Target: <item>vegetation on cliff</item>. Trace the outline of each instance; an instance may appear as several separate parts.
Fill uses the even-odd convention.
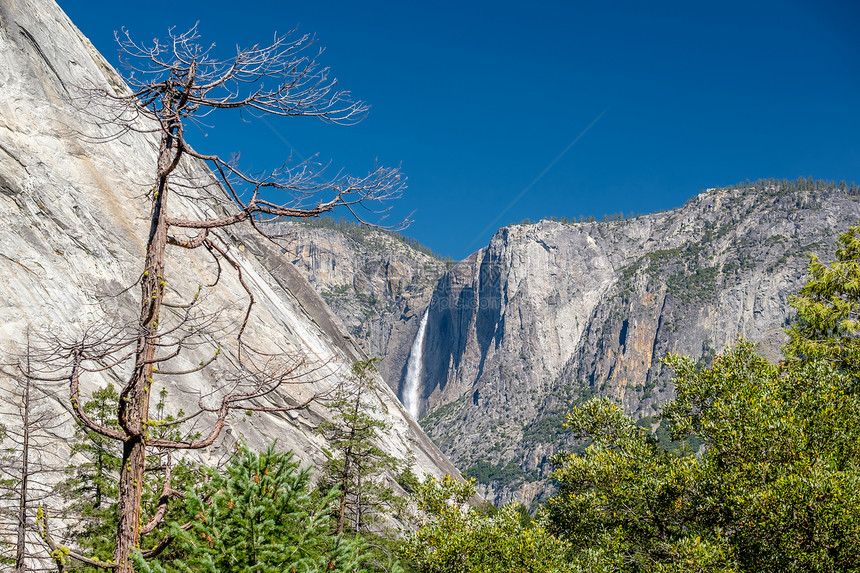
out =
[[[858,324],[854,319],[860,292],[858,227],[852,227],[841,239],[836,261],[828,267],[813,259],[810,267],[812,278],[792,302],[800,317],[783,361],[774,365],[756,354],[754,346],[744,341],[717,357],[707,369],[687,357],[669,356],[666,363],[674,370],[677,397],[661,411],[675,439],[697,436],[702,440],[701,450],[673,454],[662,448],[650,432],[637,426],[606,398],[592,400],[568,414],[566,426],[578,436],[593,441],[583,454],[557,455],[555,477],[561,488],[544,510],[552,531],[583,551],[601,550],[600,570],[655,571],[852,571],[860,567],[860,426],[860,387],[856,378],[860,357],[855,349]]]
[[[803,283],[809,251],[833,257],[835,237],[860,216],[856,185],[802,178],[794,181],[766,179],[702,191],[680,209],[608,222],[561,223],[548,221],[503,229],[470,263],[457,266],[438,282],[428,327],[428,357],[424,393],[429,408],[421,426],[457,464],[479,480],[479,491],[499,504],[518,499],[534,509],[551,487],[552,454],[577,446],[559,427],[569,409],[595,396],[609,397],[635,419],[668,437],[668,423],[659,418],[661,406],[676,396],[670,368],[662,361],[667,353],[681,353],[709,365],[718,353],[734,343],[738,333],[759,344],[759,353],[776,362],[795,313],[787,302]],[[503,471],[512,464],[523,472]]]
[[[407,246],[413,250],[443,262],[453,264],[453,260],[450,256],[437,253],[427,246],[412,238],[393,230],[377,227],[369,227],[343,217],[320,216],[313,218],[289,218],[288,221],[309,229],[327,229],[334,230],[371,249],[385,249],[385,244],[378,240],[377,235],[383,235],[391,238]]]

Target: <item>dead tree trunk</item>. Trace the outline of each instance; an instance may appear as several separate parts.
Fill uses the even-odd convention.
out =
[[[16,573],[22,573],[27,570],[25,561],[26,549],[26,531],[29,477],[30,472],[29,465],[30,431],[29,423],[30,411],[30,392],[31,380],[29,376],[30,367],[28,354],[27,359],[27,370],[24,380],[24,387],[22,405],[22,449],[20,495],[17,520],[16,541]]]
[[[141,279],[141,298],[138,339],[134,370],[131,379],[120,396],[119,423],[127,437],[123,442],[123,454],[118,493],[118,526],[115,551],[116,572],[125,573],[133,570],[131,558],[140,538],[142,489],[146,463],[147,429],[160,314],[167,279],[165,273],[165,258],[167,242],[167,201],[169,190],[169,175],[178,163],[181,149],[175,150],[174,125],[167,124],[163,129],[157,162],[158,176],[154,187],[146,256]]]
[[[31,351],[28,331],[26,351],[15,364],[3,364],[0,374],[12,382],[15,388],[0,401],[2,408],[0,415],[6,421],[3,452],[0,456],[0,481],[3,498],[11,502],[7,514],[3,507],[0,534],[9,540],[14,538],[14,543],[9,543],[10,553],[2,556],[14,562],[14,571],[18,573],[41,568],[35,563],[47,560],[48,554],[39,552],[43,547],[35,540],[33,527],[34,505],[46,503],[53,495],[53,485],[64,467],[60,460],[49,450],[48,445],[55,437],[52,431],[62,424],[64,419],[43,402],[57,388],[36,385],[31,363]]]

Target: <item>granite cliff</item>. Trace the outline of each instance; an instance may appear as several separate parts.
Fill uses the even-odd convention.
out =
[[[298,268],[335,314],[342,320],[351,336],[367,354],[382,358],[378,366],[381,374],[394,391],[398,391],[404,376],[411,345],[417,333],[419,323],[437,280],[454,262],[446,260],[399,234],[327,218],[273,224],[272,230],[280,237],[284,256]]]
[[[134,284],[140,271],[148,223],[149,206],[145,196],[151,184],[158,139],[142,130],[118,134],[96,102],[87,98],[81,88],[109,90],[121,95],[127,89],[122,79],[52,0],[0,0],[0,257],[0,349],[5,361],[23,350],[25,332],[77,337],[87,327],[105,321],[112,324],[133,323],[138,310],[137,289],[125,290]],[[245,341],[266,353],[286,352],[319,366],[304,383],[285,386],[274,400],[294,404],[347,376],[353,362],[365,357],[324,302],[275,246],[247,228],[217,231],[217,240],[235,257],[256,300]],[[241,323],[249,299],[236,274],[226,267],[216,290],[202,289],[201,306],[215,318],[206,334],[222,350],[210,373],[175,379],[156,379],[155,387],[167,386],[171,408],[189,410],[238,364],[235,336],[225,335]],[[316,465],[324,461],[325,442],[313,429],[330,414],[323,404],[313,403],[308,409],[281,414],[261,414],[234,416],[218,446],[200,455],[203,460],[216,459],[240,437],[258,449],[277,439],[281,448],[295,450],[303,462]],[[397,458],[414,460],[418,473],[456,474],[456,470],[404,410],[394,394],[379,378],[376,396],[391,428],[380,445]],[[195,253],[167,264],[168,297],[182,301],[212,279],[216,270],[210,257]],[[212,181],[204,164],[184,159],[178,170],[186,180]],[[56,430],[56,439],[49,446],[63,456],[74,426],[68,415],[68,423]],[[84,394],[110,381],[121,384],[122,374],[108,371],[84,381]],[[221,189],[207,183],[203,192],[212,193],[209,210],[229,209]],[[189,349],[187,360],[191,366],[208,357],[212,348]],[[177,200],[175,208],[182,212],[200,208],[201,201]],[[60,392],[53,400],[58,415],[64,416],[68,405]],[[8,376],[0,377],[0,389],[7,390],[12,381]]]
[[[326,234],[296,230],[293,261],[311,277],[321,270],[317,289],[338,293],[334,311],[355,324],[353,332],[388,332],[385,345],[373,345],[363,338],[366,350],[385,356],[387,382],[404,398],[407,364],[421,316],[427,311],[417,401],[422,427],[465,473],[479,479],[482,493],[499,504],[514,499],[530,504],[548,491],[549,457],[561,447],[570,447],[561,427],[567,409],[594,394],[610,396],[645,425],[674,391],[661,360],[670,351],[706,360],[741,336],[759,342],[761,351],[775,359],[784,340],[783,328],[793,317],[787,300],[803,284],[809,252],[830,256],[837,235],[860,218],[860,206],[855,189],[803,179],[794,182],[770,180],[703,192],[676,210],[615,221],[573,223],[549,221],[501,228],[486,247],[445,271],[431,290],[424,261],[404,268],[398,276],[420,277],[404,288],[401,281],[391,285],[380,274],[374,294],[382,307],[407,309],[385,315],[343,313],[359,304],[359,286],[370,281],[358,266],[335,280],[328,267],[343,259],[368,260],[364,250],[331,228]],[[404,251],[400,261],[416,260]]]
[[[803,180],[789,183],[770,180],[732,188],[705,191],[677,210],[623,220],[574,224],[544,221],[534,225],[516,225],[500,230],[487,246],[441,277],[430,302],[421,380],[422,426],[460,467],[483,482],[483,493],[500,503],[515,498],[528,504],[546,491],[544,479],[552,468],[548,458],[566,441],[561,425],[569,407],[594,394],[610,396],[644,424],[673,393],[669,373],[660,360],[671,351],[707,360],[741,336],[759,343],[763,354],[776,358],[785,339],[783,329],[793,316],[787,299],[802,286],[809,252],[830,256],[837,235],[860,218],[858,198],[834,185]]]

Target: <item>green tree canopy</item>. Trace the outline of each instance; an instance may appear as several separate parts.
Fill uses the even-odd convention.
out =
[[[161,562],[138,560],[137,566],[144,573],[226,573],[230,572],[281,573],[364,572],[363,543],[360,539],[330,535],[334,528],[330,508],[338,490],[333,490],[322,496],[312,496],[309,470],[300,468],[292,453],[277,452],[273,446],[259,454],[242,447],[222,472],[210,468],[206,470],[208,479],[201,487],[186,492],[188,523],[172,522],[172,533],[176,536],[172,550],[175,557]]]
[[[419,510],[419,529],[407,538],[402,554],[406,563],[410,564],[417,573],[566,573],[575,571],[567,560],[568,545],[550,534],[541,526],[535,523],[524,524],[517,504],[509,504],[490,516],[469,505],[475,494],[474,485],[447,476],[440,481],[428,476],[418,487],[415,496]]]
[[[710,369],[700,370],[690,358],[671,357],[669,363],[675,368],[677,399],[664,411],[677,436],[696,434],[703,438],[706,450],[697,463],[701,470],[696,484],[698,508],[695,517],[700,527],[723,531],[743,571],[848,571],[860,569],[860,431],[860,397],[854,377],[821,358],[779,369],[754,353],[753,345],[744,342],[719,357]]]
[[[560,454],[553,459],[556,469],[553,476],[559,486],[559,492],[549,500],[544,510],[550,530],[571,543],[575,549],[576,559],[583,571],[732,571],[730,553],[716,541],[701,537],[699,529],[690,527],[697,508],[696,483],[701,471],[693,455],[675,456],[660,448],[650,432],[638,426],[607,398],[595,398],[569,413],[565,426],[579,438],[593,441],[583,454]],[[686,569],[693,562],[697,563],[696,568]]]
[[[599,552],[598,565],[608,571],[748,571],[764,572],[853,571],[860,568],[860,404],[855,378],[825,359],[794,363],[780,368],[757,355],[752,344],[744,342],[718,356],[711,367],[703,369],[691,359],[672,355],[667,361],[675,370],[676,400],[666,407],[661,418],[670,424],[674,438],[701,437],[703,450],[675,455],[659,448],[651,433],[639,428],[607,399],[594,399],[569,414],[567,428],[594,441],[583,454],[560,455],[554,477],[561,488],[545,508],[551,530],[571,542],[582,554]]]
[[[860,226],[853,226],[838,238],[839,246],[836,252],[836,259],[829,264],[824,264],[813,254],[808,269],[811,278],[790,301],[798,314],[798,322],[788,331],[791,340],[786,349],[788,357],[794,359],[807,359],[826,358],[856,370],[860,369],[860,282]]]

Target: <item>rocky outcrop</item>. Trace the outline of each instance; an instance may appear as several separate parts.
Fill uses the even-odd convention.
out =
[[[123,132],[107,121],[103,102],[89,98],[85,88],[123,94],[126,89],[122,80],[52,0],[0,0],[0,221],[0,349],[5,361],[22,350],[26,332],[75,337],[94,323],[133,324],[137,313],[137,289],[125,290],[138,279],[148,226],[148,192],[153,176],[158,141],[147,130],[151,125],[135,124],[136,131]],[[248,229],[220,229],[214,236],[236,258],[256,303],[243,340],[270,355],[290,355],[316,366],[312,377],[281,389],[275,401],[296,402],[330,386],[348,374],[351,364],[364,356],[323,301],[278,249]],[[200,309],[211,317],[208,348],[187,349],[189,366],[207,358],[218,345],[222,351],[213,367],[189,378],[156,377],[155,388],[168,387],[171,408],[191,410],[199,398],[211,392],[237,366],[236,325],[241,324],[249,299],[235,272],[225,265],[217,289],[202,288]],[[263,447],[277,439],[280,447],[293,449],[305,463],[318,464],[324,460],[325,443],[313,430],[330,413],[319,403],[297,413],[240,415],[231,419],[223,443],[202,457],[218,456],[240,436],[254,447]],[[457,472],[406,413],[393,392],[380,381],[377,395],[391,429],[380,445],[399,459],[413,458],[419,472],[439,475]],[[185,251],[167,263],[168,300],[186,302],[200,287],[211,282],[218,272],[209,254]],[[223,211],[229,203],[203,164],[183,160],[178,172],[186,179],[206,183],[194,201],[176,194],[172,208],[184,213]],[[123,373],[107,371],[83,381],[85,393],[110,381],[122,383]],[[71,417],[53,445],[61,455],[73,428]],[[69,406],[60,394],[54,403],[59,414]],[[5,388],[11,381],[5,377],[0,383]]]
[[[400,391],[412,343],[416,335],[422,314],[428,304],[437,280],[454,262],[444,260],[397,234],[355,225],[347,221],[319,220],[273,224],[273,231],[280,237],[284,256],[296,266],[344,324],[352,337],[368,355],[382,358],[378,366],[382,376],[394,391]]]
[[[787,299],[803,284],[809,251],[828,257],[838,234],[860,218],[858,199],[835,186],[802,180],[796,183],[765,181],[747,187],[706,191],[677,210],[625,220],[572,224],[548,221],[502,228],[485,247],[443,275],[431,297],[421,378],[422,426],[461,469],[483,480],[484,494],[500,503],[514,498],[529,504],[546,489],[544,480],[551,468],[549,457],[567,442],[561,427],[566,410],[592,395],[610,395],[629,413],[646,422],[673,393],[670,376],[660,361],[670,351],[706,360],[741,336],[760,343],[761,351],[775,359],[785,339],[783,329],[793,316]]]

